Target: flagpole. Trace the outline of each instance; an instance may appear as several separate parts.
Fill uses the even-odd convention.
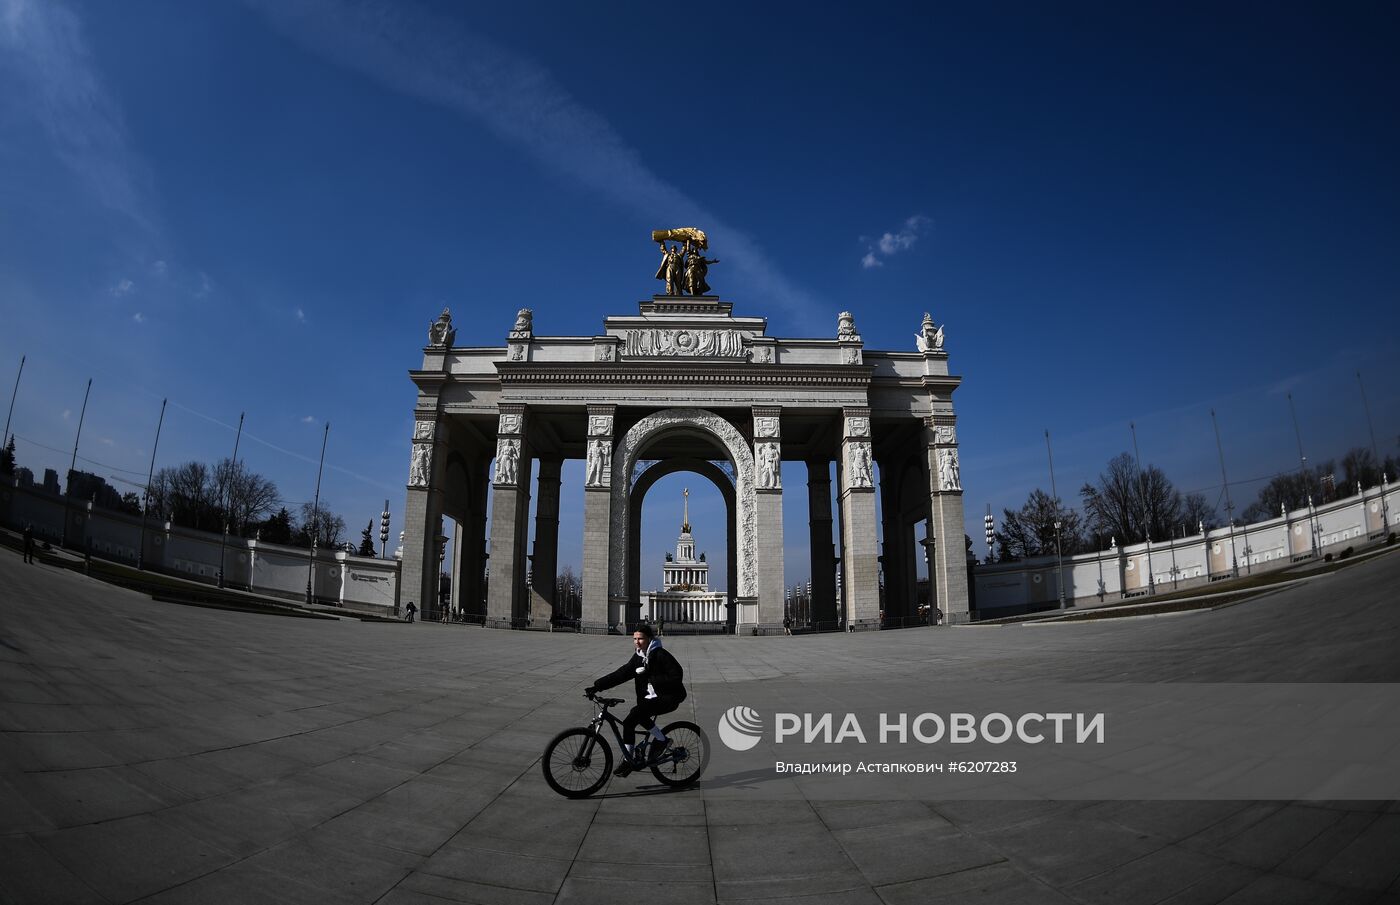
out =
[[[67,477],[67,482],[64,489],[64,523],[60,541],[60,547],[66,547],[69,522],[69,511],[72,489],[71,485],[72,477],[76,467],[76,460],[86,408],[90,393],[92,378],[89,378],[85,392],[84,402],[81,410],[70,467]]]
[[[144,557],[147,522],[150,505],[154,466],[167,403],[168,399],[163,399],[148,472],[148,479],[145,489],[145,498],[142,508],[142,518],[140,542],[137,559],[137,570],[144,569]]]
[[[238,451],[241,440],[241,433],[246,413],[241,411],[236,437],[233,458],[229,467],[226,481],[223,526],[220,549],[220,567],[218,575],[218,587],[222,589],[226,586],[225,577],[225,552],[227,539],[229,531],[229,518],[232,505],[232,486],[236,476],[236,472]]]
[[[14,415],[14,397],[20,395],[20,378],[24,376],[24,362],[25,356],[20,356],[20,373],[14,375],[14,391],[10,395],[10,413],[4,417],[4,437],[0,437],[0,449],[10,445],[10,420]],[[1357,373],[1357,379],[1361,378],[1361,374]]]
[[[323,434],[323,442],[320,458],[313,506],[312,521],[309,532],[311,541],[306,592],[306,602],[309,607],[314,604],[314,569],[318,538],[319,498],[326,445],[328,440],[329,422],[326,422]]]

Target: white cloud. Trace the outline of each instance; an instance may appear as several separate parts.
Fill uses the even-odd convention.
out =
[[[811,299],[772,263],[759,245],[655,173],[602,116],[573,97],[544,65],[512,53],[410,4],[378,2],[339,3],[334,0],[247,0],[280,31],[336,63],[365,74],[397,90],[478,121],[507,144],[524,150],[547,170],[600,194],[615,204],[659,226],[698,226],[709,232],[715,251],[754,294],[768,296],[800,318],[814,316]]]
[[[115,442],[112,438],[106,437],[100,437],[99,442],[104,445],[111,447],[115,446]]]
[[[212,282],[207,274],[200,270],[199,275],[200,286],[194,292],[196,298],[204,298],[212,292],[213,288]]]
[[[140,168],[128,149],[126,128],[120,106],[106,89],[89,52],[80,17],[57,0],[0,0],[0,55],[11,61],[35,97],[32,105],[59,159],[81,179],[104,205],[123,214],[153,232],[135,177]]]
[[[299,420],[303,423],[310,424],[316,423],[316,418],[311,415],[306,415]]]
[[[165,276],[168,271],[168,264],[163,260],[156,260],[151,266],[151,272],[157,276]]]
[[[134,313],[132,318],[134,322],[138,323],[144,323],[146,319],[142,312],[138,312]]]
[[[294,313],[296,318],[299,323],[306,323],[306,317],[305,313],[302,308],[297,308]]]
[[[861,264],[864,269],[882,266],[883,262],[879,256],[887,258],[911,248],[932,223],[931,219],[923,215],[917,214],[907,218],[900,230],[893,232],[885,232],[868,247],[867,253],[861,258]],[[871,242],[868,238],[862,236],[862,241]]]
[[[71,409],[65,409],[62,413],[62,417],[65,421],[70,420],[71,416]]]
[[[133,281],[127,278],[123,278],[113,285],[109,291],[112,296],[119,298],[124,297],[130,294],[135,288]]]

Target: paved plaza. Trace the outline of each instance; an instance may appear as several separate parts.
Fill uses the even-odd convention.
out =
[[[587,716],[581,688],[625,659],[629,642],[613,637],[283,618],[162,603],[0,551],[0,899],[6,902],[391,903],[709,902],[876,903],[1400,903],[1400,804],[1368,801],[826,801],[793,784],[773,795],[717,768],[696,790],[664,791],[647,776],[615,780],[598,797],[574,802],[555,796],[541,779],[538,758],[549,737]],[[801,637],[671,638],[667,644],[686,666],[691,696],[683,712],[714,732],[716,717],[704,702],[735,694],[762,704],[774,689],[800,684],[817,696],[850,696],[881,680],[922,681],[935,698],[941,685],[966,682],[1400,682],[1400,555],[1387,555],[1221,611],[1054,626],[959,627]]]

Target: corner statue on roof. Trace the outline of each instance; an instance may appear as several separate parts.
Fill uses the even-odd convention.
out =
[[[705,295],[711,291],[706,279],[709,265],[720,261],[706,258],[702,252],[708,248],[708,238],[705,231],[691,227],[665,230],[652,230],[652,238],[661,248],[662,260],[654,278],[664,281],[666,296],[680,296],[688,292],[692,296]],[[684,243],[667,248],[666,241]]]

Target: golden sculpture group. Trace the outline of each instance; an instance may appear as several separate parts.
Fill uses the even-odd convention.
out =
[[[720,261],[706,258],[702,252],[708,248],[708,239],[704,231],[693,227],[684,227],[667,230],[653,230],[652,238],[661,248],[662,260],[655,277],[665,283],[665,296],[679,296],[685,294],[696,296],[707,295],[711,291],[706,279],[709,265]],[[683,244],[674,244],[668,248],[666,241]]]

